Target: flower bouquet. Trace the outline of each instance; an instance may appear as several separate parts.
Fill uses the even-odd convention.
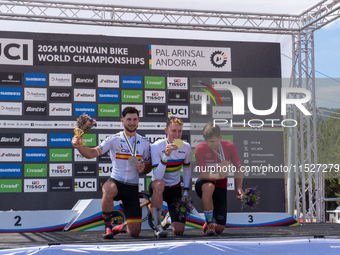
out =
[[[75,127],[74,132],[79,138],[79,142],[83,145],[85,145],[85,143],[82,137],[82,135],[86,133],[94,126],[96,127],[97,125],[96,120],[92,118],[85,113],[84,113],[78,117],[76,121],[76,129]]]
[[[242,203],[242,209],[247,206],[253,209],[254,209],[260,198],[259,196],[259,192],[255,192],[255,189],[257,188],[247,188],[244,193],[240,195]]]
[[[176,213],[177,213],[180,220],[186,217],[186,215],[191,214],[194,208],[193,205],[193,200],[192,202],[191,198],[185,198],[184,200],[182,199],[178,201],[175,202],[174,205],[176,208]]]

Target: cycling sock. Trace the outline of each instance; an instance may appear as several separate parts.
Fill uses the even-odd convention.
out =
[[[207,223],[209,224],[213,223],[213,210],[209,211],[204,211],[205,218]]]
[[[102,212],[102,213],[104,220],[105,228],[109,227],[110,228],[112,229],[111,220],[113,214],[113,210],[112,212]]]
[[[156,208],[152,207],[153,214],[154,218],[154,225],[157,226],[161,224],[161,216],[162,208]]]

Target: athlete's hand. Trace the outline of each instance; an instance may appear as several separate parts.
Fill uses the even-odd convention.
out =
[[[236,199],[238,200],[242,200],[242,194],[244,193],[242,189],[237,189],[237,194]]]
[[[177,150],[178,148],[178,146],[174,144],[167,144],[165,150],[165,155],[169,157],[172,151]]]
[[[143,172],[145,168],[145,164],[140,162],[139,162],[135,164],[135,166],[138,170],[140,173],[144,173]]]
[[[80,147],[79,137],[78,136],[74,136],[72,139],[71,144],[72,142],[73,147],[76,147],[76,149],[79,145]]]

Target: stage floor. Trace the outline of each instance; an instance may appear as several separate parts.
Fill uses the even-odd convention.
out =
[[[322,239],[326,238],[335,239],[340,239],[340,224],[330,223],[308,223],[301,226],[291,227],[286,226],[274,227],[257,227],[235,228],[226,228],[222,235],[218,235],[210,237],[203,235],[202,229],[186,229],[183,236],[177,238],[169,228],[169,236],[166,238],[154,238],[152,230],[142,230],[139,237],[135,238],[131,238],[128,234],[119,234],[115,236],[113,240],[106,240],[101,237],[103,232],[99,231],[69,232],[52,232],[30,233],[0,233],[0,249],[9,249],[26,247],[30,246],[55,245],[67,245],[90,244],[108,245],[128,243],[159,242],[195,241],[246,241],[268,238],[277,240],[282,239],[297,239],[301,238],[314,239]]]

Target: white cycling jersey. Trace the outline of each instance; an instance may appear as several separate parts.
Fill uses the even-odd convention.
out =
[[[182,148],[172,151],[169,157],[166,156],[164,152],[167,144],[167,139],[162,139],[157,141],[151,145],[151,149],[152,169],[153,167],[152,176],[152,181],[161,179],[165,182],[166,186],[172,186],[178,184],[180,181],[180,171],[183,165],[183,176],[184,188],[189,188],[190,182],[190,171],[191,149],[190,144],[185,142]]]
[[[111,177],[119,181],[130,184],[139,184],[139,172],[137,168],[129,165],[128,160],[131,156],[129,146],[125,140],[124,136],[123,131],[118,133],[111,136],[106,139],[99,145],[95,147],[99,155],[102,155],[108,151],[110,151],[110,156],[112,163],[113,168],[112,170]],[[151,163],[150,154],[150,143],[143,137],[136,133],[136,135],[132,137],[127,136],[131,145],[134,149],[135,140],[137,136],[137,151],[136,156],[140,163],[142,159],[144,163]]]

